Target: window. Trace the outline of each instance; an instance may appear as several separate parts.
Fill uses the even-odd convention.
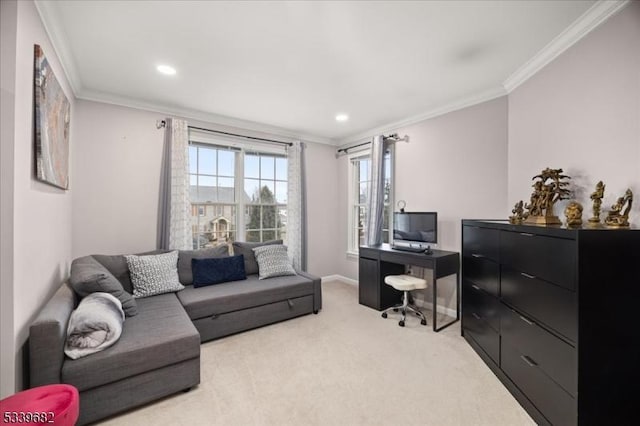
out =
[[[370,157],[369,153],[364,153],[360,152],[349,157],[349,175],[350,179],[349,198],[349,223],[348,252],[357,253],[359,246],[364,244],[364,225],[365,221],[368,192],[370,183],[369,179]],[[385,154],[384,161],[384,172],[385,176],[384,193],[383,232],[383,242],[388,243],[390,239],[389,225],[392,212],[391,206],[392,198],[391,163],[391,153],[389,149]]]
[[[194,248],[212,247],[216,245],[238,240],[258,242],[286,237],[287,197],[287,159],[285,155],[265,152],[247,152],[243,149],[232,147],[192,141],[189,150],[190,184],[190,197],[192,208],[192,231]]]

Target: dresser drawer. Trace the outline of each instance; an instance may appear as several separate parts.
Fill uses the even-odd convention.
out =
[[[463,256],[463,276],[467,279],[496,297],[499,296],[499,264],[486,258],[476,257],[471,257]]]
[[[498,366],[500,361],[499,355],[500,351],[500,336],[480,315],[468,309],[463,309],[462,317],[463,321],[464,333],[472,338],[489,356]]]
[[[503,266],[501,272],[501,297],[504,302],[526,313],[547,326],[555,330],[573,342],[577,342],[577,294],[564,288],[534,277],[528,274],[516,271],[508,267]]]
[[[503,342],[501,349],[501,368],[513,382],[548,420],[552,425],[565,426],[577,424],[577,407],[576,400],[551,379],[537,366],[532,363],[510,345]]]
[[[501,263],[517,270],[551,282],[571,290],[575,290],[576,250],[576,244],[574,240],[507,231],[500,231],[500,251]]]
[[[512,310],[504,307],[501,317],[501,329],[502,343],[516,349],[522,357],[527,357],[521,360],[534,365],[535,369],[541,372],[575,398],[577,391],[577,356],[574,348],[542,328],[529,319]]]
[[[464,254],[470,256],[474,255],[479,256],[486,257],[495,261],[499,261],[499,230],[493,229],[489,229],[472,226],[463,226],[463,250]]]
[[[462,295],[463,307],[463,311],[467,310],[470,311],[472,316],[479,317],[487,322],[495,331],[500,332],[500,303],[498,299],[485,292],[475,284],[465,280],[463,284],[463,291]]]

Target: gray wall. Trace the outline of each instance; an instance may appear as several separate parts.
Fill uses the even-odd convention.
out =
[[[577,190],[576,197],[584,206],[583,218],[591,217],[592,203],[589,197],[598,181],[602,180],[607,185],[602,208],[607,209],[630,187],[634,192],[637,200],[640,195],[640,2],[632,2],[629,6],[600,26],[511,93],[509,97],[509,180],[508,199],[511,206],[521,199],[528,200],[531,193],[531,178],[546,167],[563,168],[572,178],[572,186]],[[631,214],[632,222],[640,226],[640,204],[636,201]],[[555,212],[562,220],[565,202],[559,202]]]
[[[44,303],[67,276],[71,259],[72,211],[72,195],[77,181],[75,176],[70,175],[70,190],[65,191],[37,181],[34,176],[33,105],[34,43],[41,46],[57,78],[71,103],[71,126],[76,120],[75,100],[63,70],[43,26],[33,1],[2,1],[2,6],[2,213],[2,296],[1,300],[2,322],[0,341],[0,397],[10,394],[22,387],[22,350],[28,336],[28,327]],[[70,138],[72,160],[75,137],[72,126]]]

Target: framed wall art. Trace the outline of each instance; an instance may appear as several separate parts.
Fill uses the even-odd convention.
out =
[[[70,104],[40,46],[34,45],[34,73],[35,151],[36,175],[37,179],[65,190],[69,188],[69,140],[70,118]]]

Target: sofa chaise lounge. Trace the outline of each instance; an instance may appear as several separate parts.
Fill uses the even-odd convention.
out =
[[[197,288],[193,287],[190,265],[191,259],[211,255],[210,249],[179,252],[178,271],[184,290],[136,299],[138,313],[125,319],[121,336],[117,343],[103,351],[81,358],[73,360],[65,356],[64,349],[70,315],[81,299],[67,282],[63,284],[45,306],[31,326],[29,341],[30,387],[63,382],[75,386],[80,391],[80,416],[78,424],[90,423],[177,392],[189,389],[200,382],[200,343],[239,332],[313,312],[318,313],[322,306],[320,279],[304,272],[292,275],[258,280],[258,266],[250,250],[258,244],[244,243],[233,243],[234,254],[244,254],[247,279]],[[98,261],[121,283],[124,290],[131,293],[132,285],[124,256],[93,255],[93,259]]]

